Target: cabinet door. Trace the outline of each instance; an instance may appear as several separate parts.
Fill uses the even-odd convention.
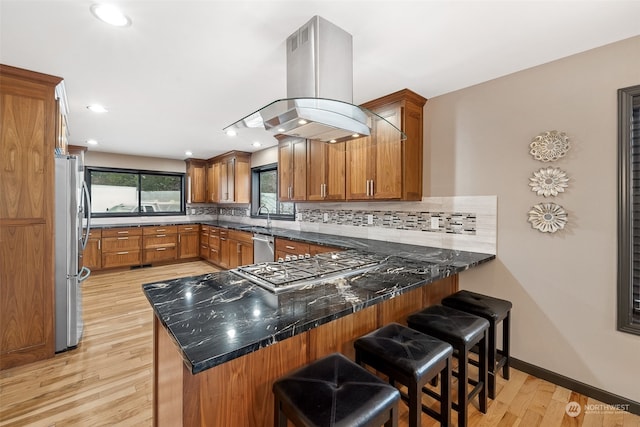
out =
[[[184,233],[180,233],[178,236],[178,244],[179,248],[178,253],[178,258],[181,259],[194,258],[199,256],[199,234],[196,232],[188,232]]]
[[[88,268],[93,271],[99,270],[101,267],[101,238],[97,237],[96,238],[90,237],[87,242],[86,248],[84,250],[82,254],[82,265]]]
[[[228,183],[229,177],[229,163],[224,161],[219,163],[219,183],[218,200],[221,202],[229,202],[229,181]]]
[[[239,265],[248,265],[254,263],[253,252],[253,244],[243,243],[245,242],[239,242]]]
[[[307,156],[306,139],[293,138],[280,142],[279,147],[278,173],[279,187],[279,199],[283,201],[288,200],[306,200],[306,172]]]
[[[389,123],[379,119],[374,122],[374,126],[376,131],[375,158],[375,175],[372,177],[374,181],[372,187],[373,193],[373,197],[377,199],[398,199],[402,197],[402,172],[403,168],[402,155],[402,142],[391,124],[399,128],[401,123],[401,107],[397,105],[383,111],[376,112],[379,116],[387,120]]]
[[[216,162],[207,164],[207,202],[212,203],[217,203],[219,200],[219,184],[220,164]]]
[[[346,162],[347,168],[346,175],[347,179],[346,186],[346,198],[351,200],[370,199],[370,182],[373,178],[373,165],[375,153],[370,136],[346,141]]]
[[[345,149],[346,145],[345,141],[340,143],[330,144],[325,144],[327,153],[325,158],[326,164],[326,177],[324,193],[324,199],[329,200],[345,200],[346,194],[346,179],[345,174],[346,154]]]
[[[235,181],[235,203],[250,203],[251,185],[251,178],[250,163],[243,161],[237,161],[235,165],[235,173],[234,177]]]
[[[224,268],[229,268],[230,262],[230,241],[226,235],[221,233],[220,238],[219,261],[219,265]]]
[[[316,140],[308,140],[307,163],[307,200],[311,201],[324,200],[325,190],[325,186],[327,183],[327,153],[329,144]],[[343,189],[344,187],[344,176],[343,178]]]
[[[207,201],[206,192],[206,164],[202,161],[189,160],[188,163],[187,173],[188,171],[189,194],[190,198],[188,202],[191,203],[203,203]]]

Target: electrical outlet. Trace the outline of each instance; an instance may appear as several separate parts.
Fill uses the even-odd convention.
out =
[[[296,213],[296,221],[302,221],[302,214],[300,213]]]
[[[328,222],[329,218],[329,214],[327,213],[323,213],[323,222]]]
[[[431,217],[430,220],[430,228],[433,230],[438,230],[439,228],[439,218],[437,217]]]
[[[368,214],[367,217],[367,221],[368,225],[372,225],[374,221],[373,220],[374,218],[372,214]]]

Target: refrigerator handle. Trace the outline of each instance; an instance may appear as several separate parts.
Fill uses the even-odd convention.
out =
[[[80,283],[87,279],[90,275],[91,274],[91,270],[88,268],[83,266],[78,275],[77,279],[78,283]]]
[[[86,205],[85,209],[87,214],[87,227],[84,240],[82,242],[82,249],[85,250],[87,245],[91,228],[91,204],[88,187],[84,180],[82,186],[84,196],[86,201]]]

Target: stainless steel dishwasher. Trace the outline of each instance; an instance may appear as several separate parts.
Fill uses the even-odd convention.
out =
[[[253,244],[254,264],[265,262],[270,262],[274,261],[275,257],[274,246],[274,237],[269,235],[257,234],[254,233],[252,238]]]

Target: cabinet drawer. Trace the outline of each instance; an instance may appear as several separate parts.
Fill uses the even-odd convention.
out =
[[[220,255],[219,250],[220,249],[211,247],[208,249],[210,249],[209,260],[210,260],[215,263],[219,263],[220,259]]]
[[[102,230],[100,229],[91,229],[89,233],[89,238],[91,238],[100,239],[102,236]],[[86,229],[83,229],[83,239],[85,235],[86,237]]]
[[[210,227],[209,230],[209,234],[210,236],[214,235],[218,236],[220,233],[220,229],[216,227]]]
[[[201,244],[200,247],[199,251],[200,255],[201,258],[205,258],[205,259],[209,258],[209,248],[208,244]]]
[[[322,253],[331,252],[338,252],[343,250],[338,248],[327,246],[325,246],[313,244],[309,244],[309,251],[308,253],[312,256]]]
[[[141,264],[141,250],[134,250],[132,251],[122,251],[103,253],[102,256],[102,268],[108,268],[126,266],[132,266]]]
[[[173,225],[174,226],[160,226],[144,227],[143,229],[143,233],[146,237],[146,235],[167,234],[173,234],[177,233],[177,226]]]
[[[174,246],[172,247],[160,247],[153,249],[145,249],[144,252],[143,264],[153,263],[154,262],[161,261],[176,260],[176,247]]]
[[[207,225],[201,225],[200,228],[201,232],[205,233],[204,232],[208,233],[211,227]]]
[[[120,228],[102,229],[102,237],[112,237],[133,236],[142,236],[142,229],[138,227],[130,227],[128,228]]]
[[[143,245],[144,249],[152,249],[162,247],[175,247],[177,243],[177,234],[168,235],[162,234],[157,235],[145,236],[144,237]]]
[[[220,241],[220,240],[219,236],[210,234],[209,237],[208,244],[209,242],[209,247],[219,249]]]
[[[197,224],[190,224],[188,225],[181,225],[177,226],[178,232],[180,233],[199,232],[201,227]]]
[[[291,254],[305,254],[309,253],[309,244],[300,242],[297,242],[285,239],[276,239],[275,247],[276,245],[276,250],[284,252]]]
[[[229,230],[229,238],[238,241],[246,243],[251,244],[253,243],[252,238],[253,234],[248,232],[233,230]]]
[[[133,250],[137,250],[141,249],[142,237],[140,236],[123,236],[119,237],[102,237],[102,252],[116,251]]]

